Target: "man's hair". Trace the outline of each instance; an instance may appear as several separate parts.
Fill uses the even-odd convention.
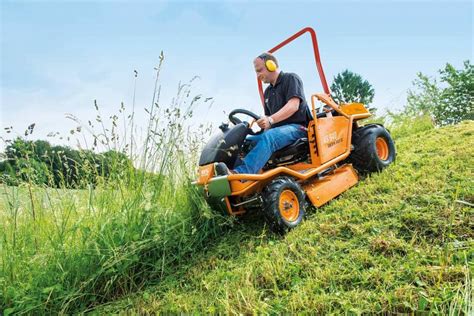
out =
[[[277,58],[276,60],[275,56],[270,53],[263,53],[259,55],[258,58],[262,59],[265,63],[267,60],[271,60],[276,64],[277,68],[279,66],[278,63]]]

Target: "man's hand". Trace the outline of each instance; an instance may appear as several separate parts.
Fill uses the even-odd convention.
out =
[[[262,117],[256,121],[259,127],[265,130],[269,129],[271,126],[269,118],[270,117],[264,116]]]

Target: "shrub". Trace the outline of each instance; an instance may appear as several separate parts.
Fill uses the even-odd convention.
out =
[[[79,188],[85,187],[89,184],[95,184],[98,177],[108,178],[112,176],[122,177],[124,172],[133,166],[130,159],[123,153],[112,150],[99,154],[86,150],[75,150],[65,146],[52,146],[49,142],[42,140],[31,141],[20,138],[15,138],[6,148],[4,156],[5,160],[0,164],[1,181],[9,185],[17,185],[23,182],[54,187]],[[120,175],[116,172],[111,172],[111,170],[120,170]]]
[[[428,115],[432,116],[435,122],[439,126],[458,123],[463,120],[470,120],[474,119],[474,68],[469,61],[465,61],[463,69],[458,70],[448,63],[446,65],[444,69],[439,70],[441,83],[443,83],[443,87],[438,85],[436,78],[432,79],[421,73],[417,73],[417,78],[413,82],[414,89],[409,90],[405,111],[409,116]]]

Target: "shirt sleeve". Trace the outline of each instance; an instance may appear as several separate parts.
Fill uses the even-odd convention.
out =
[[[270,115],[270,111],[268,107],[267,101],[265,100],[268,100],[268,89],[269,88],[265,89],[264,94],[264,112],[265,116],[269,116]]]
[[[290,73],[289,76],[288,80],[287,91],[285,99],[285,103],[287,103],[290,99],[294,97],[298,97],[300,100],[300,102],[304,102],[304,93],[302,80],[295,74]]]
[[[270,113],[267,106],[265,104],[264,111],[265,116],[270,116]]]

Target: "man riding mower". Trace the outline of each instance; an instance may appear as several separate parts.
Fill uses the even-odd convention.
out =
[[[232,126],[224,123],[219,127],[220,131],[212,137],[204,148],[200,158],[198,179],[195,183],[201,190],[212,208],[224,211],[231,215],[240,215],[251,209],[262,210],[271,227],[276,231],[283,233],[296,226],[302,221],[309,201],[316,207],[323,205],[357,183],[358,175],[381,170],[395,160],[395,148],[391,136],[381,124],[371,124],[359,127],[358,121],[372,116],[361,103],[337,104],[331,98],[320,60],[315,31],[310,28],[305,28],[255,59],[254,63],[259,91],[266,116],[261,117],[247,110],[237,109],[228,114]],[[308,31],[311,36],[317,69],[325,93],[311,95],[311,112],[304,97],[301,81],[296,75],[279,72],[277,61],[271,54]],[[237,118],[238,113],[254,119],[250,123]],[[261,128],[257,133],[252,128],[254,122]],[[263,93],[262,81],[270,84]]]

